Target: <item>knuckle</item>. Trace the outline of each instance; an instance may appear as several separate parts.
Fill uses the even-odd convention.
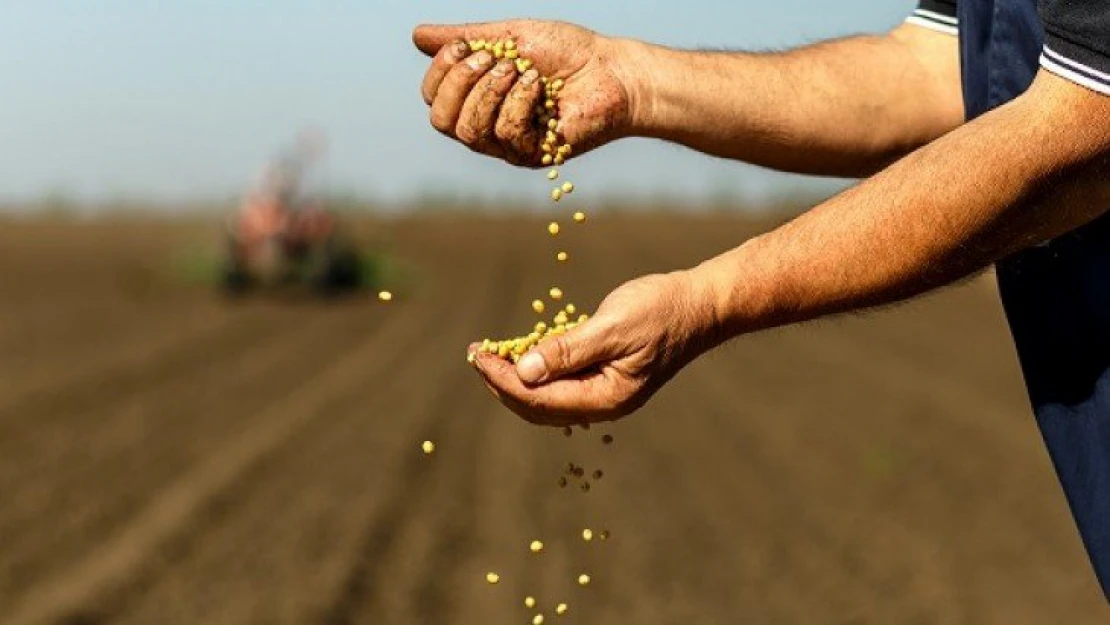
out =
[[[450,133],[453,124],[446,114],[438,110],[433,109],[430,115],[430,123],[435,129],[443,133]]]

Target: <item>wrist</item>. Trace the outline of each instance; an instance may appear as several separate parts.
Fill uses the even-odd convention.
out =
[[[628,105],[628,113],[626,126],[622,131],[623,136],[644,137],[654,137],[659,133],[658,104],[659,65],[656,58],[660,47],[638,40],[625,38],[610,39],[611,48],[612,70],[620,82],[624,87]]]
[[[767,266],[771,259],[759,250],[763,243],[762,237],[755,237],[734,249],[703,262],[685,272],[692,306],[701,312],[698,316],[701,321],[696,330],[701,341],[710,349],[737,336],[786,323],[784,299],[777,293],[772,271]]]

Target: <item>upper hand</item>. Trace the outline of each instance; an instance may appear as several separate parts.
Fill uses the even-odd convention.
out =
[[[538,77],[561,78],[565,84],[559,95],[559,133],[573,148],[573,155],[581,154],[628,133],[631,122],[631,100],[627,66],[628,59],[620,43],[578,26],[560,22],[521,20],[495,23],[463,25],[421,25],[413,33],[414,44],[427,55],[434,57],[422,83],[422,95],[431,108],[431,124],[438,130],[473,149],[518,165],[540,167],[544,133],[533,124],[533,109],[545,101],[544,88]],[[466,42],[478,39],[497,40],[511,38],[516,42],[521,56],[532,60],[535,67],[521,76],[512,61],[497,62],[488,51],[471,52]]]
[[[530,422],[545,425],[570,425],[619,419],[641,407],[666,382],[708,346],[705,339],[712,324],[712,315],[705,305],[696,301],[689,274],[684,271],[640,278],[622,285],[606,297],[593,317],[568,332],[545,339],[521,358],[516,365],[492,354],[476,353],[474,364],[492,393],[507,407]],[[472,354],[478,349],[476,344],[469,347]]]

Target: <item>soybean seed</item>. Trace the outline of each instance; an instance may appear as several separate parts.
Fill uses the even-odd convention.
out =
[[[499,575],[493,572],[489,572],[486,576],[487,582],[492,585],[499,583],[500,578]]]
[[[558,178],[559,176],[559,171],[556,169],[552,169],[548,172],[547,176],[549,180],[554,180]]]
[[[567,613],[567,604],[563,603],[558,604],[560,605],[555,606],[555,614],[561,616]]]
[[[393,297],[392,293],[389,291],[380,291],[378,295],[379,300],[385,302],[391,301]]]
[[[562,185],[561,189],[564,194],[571,194],[574,190],[574,184],[568,181]]]
[[[553,164],[553,158],[551,154],[544,154],[541,160],[541,163],[546,166]]]
[[[562,165],[565,161],[565,157],[560,154],[556,154],[553,159],[553,163],[556,165]]]
[[[593,478],[596,482],[596,480],[600,480],[603,476],[603,471],[599,469],[593,472]]]
[[[580,574],[577,581],[579,585],[584,586],[588,585],[591,580],[589,575],[585,574]]]
[[[614,439],[611,435],[607,434],[605,434],[602,438],[602,443],[606,445],[612,444]]]
[[[564,309],[568,316],[569,315],[574,315],[576,312],[576,308],[573,303],[570,303],[566,305],[565,309]]]
[[[560,200],[564,192],[559,188],[554,188],[551,192],[551,199],[556,202]]]
[[[603,541],[607,540],[610,536],[610,532],[607,530],[602,530],[599,535],[599,538]]]
[[[556,256],[556,257],[559,262],[563,262],[567,261],[568,257],[568,256],[567,252],[558,252]]]
[[[572,436],[573,432],[572,428],[568,427],[570,426],[565,426],[563,429],[564,436],[568,437]]]
[[[584,212],[579,211],[574,213],[573,218],[575,222],[581,223],[586,220],[586,216]]]
[[[582,538],[587,542],[592,541],[593,537],[593,531],[588,528],[582,531]]]
[[[544,622],[544,616],[541,614],[536,614],[532,620],[532,625],[542,625]]]
[[[552,299],[557,300],[561,299],[563,295],[562,291],[557,287],[553,287],[549,290],[549,294]]]
[[[549,233],[554,236],[558,234],[560,229],[558,222],[551,222],[548,227]]]
[[[541,300],[537,299],[532,302],[532,307],[535,312],[539,314],[545,312],[545,303]]]
[[[534,608],[536,604],[535,598],[531,596],[527,596],[524,601],[524,605],[528,608]]]
[[[435,449],[435,444],[429,440],[425,440],[422,444],[422,449],[425,454],[430,455],[434,453]]]
[[[543,551],[544,545],[541,541],[537,540],[533,540],[530,544],[530,550],[534,553],[539,553]]]

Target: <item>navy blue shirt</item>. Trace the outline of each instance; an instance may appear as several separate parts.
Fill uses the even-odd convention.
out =
[[[999,288],[1035,417],[1104,594],[1110,599],[1110,218],[1110,214],[1046,244],[1016,254],[997,263]],[[1110,2],[1089,0],[924,0],[907,21],[959,36],[963,93],[967,120],[973,119],[1023,94],[1040,68],[1097,92],[1110,96]]]

